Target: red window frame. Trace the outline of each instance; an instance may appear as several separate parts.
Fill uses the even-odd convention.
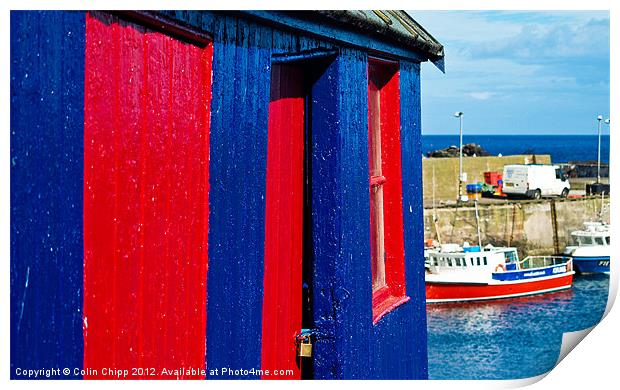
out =
[[[368,105],[370,220],[371,262],[372,284],[372,301],[373,323],[376,324],[383,316],[410,299],[406,294],[404,258],[404,240],[402,194],[402,170],[400,132],[400,104],[399,71],[398,63],[371,58],[368,64]]]

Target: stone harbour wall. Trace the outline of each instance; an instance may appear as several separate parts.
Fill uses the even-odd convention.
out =
[[[571,242],[570,233],[581,228],[584,221],[598,220],[600,214],[604,222],[609,222],[609,198],[602,200],[598,197],[575,199],[545,199],[541,201],[525,201],[500,204],[478,204],[480,233],[482,245],[513,246],[518,247],[521,258],[527,255],[535,255],[552,254],[556,252],[554,241],[554,231],[557,231],[557,239],[560,252]],[[445,243],[454,243],[461,244],[466,241],[475,246],[478,242],[474,204],[463,206],[447,206],[435,208],[426,208],[424,212],[425,240],[432,239]],[[552,206],[555,202],[556,229],[554,229]]]

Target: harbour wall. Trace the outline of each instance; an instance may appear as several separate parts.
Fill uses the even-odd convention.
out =
[[[609,222],[609,198],[588,197],[577,199],[561,199],[494,204],[478,204],[480,234],[482,245],[491,244],[497,246],[516,246],[519,250],[520,256],[550,254],[556,253],[555,235],[560,252],[571,242],[570,233],[581,228],[584,221],[597,220],[602,207],[602,220]],[[453,243],[462,244],[465,240],[474,246],[478,243],[475,209],[474,205],[428,208],[424,210],[425,240],[434,239],[444,243]],[[555,205],[555,223],[553,215],[553,205]]]
[[[423,158],[423,178],[425,191],[424,195],[426,203],[432,202],[433,196],[436,202],[453,201],[457,198],[458,192],[459,158],[451,157],[445,158]],[[489,171],[503,171],[504,165],[515,164],[526,164],[530,163],[551,164],[551,159],[550,155],[514,155],[510,156],[463,157],[463,171],[467,173],[467,183],[484,182],[484,172]]]

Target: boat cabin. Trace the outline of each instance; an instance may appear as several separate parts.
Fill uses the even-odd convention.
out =
[[[584,223],[584,230],[580,230],[572,232],[571,235],[573,238],[575,245],[580,246],[610,246],[610,233],[608,225],[591,221],[590,223]]]
[[[464,271],[469,272],[482,271],[484,272],[506,270],[515,270],[518,268],[519,260],[517,249],[512,247],[489,247],[483,248],[477,247],[453,247],[444,245],[438,250],[427,250],[425,254],[427,267],[430,272],[444,272],[451,271],[455,272]]]

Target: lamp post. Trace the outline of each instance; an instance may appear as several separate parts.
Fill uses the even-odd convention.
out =
[[[458,193],[458,197],[457,201],[460,202],[462,197],[462,185],[463,177],[462,164],[463,150],[462,152],[463,144],[463,112],[455,112],[454,115],[455,117],[459,118],[459,178]]]
[[[599,171],[600,169],[600,149],[601,137],[601,133],[599,130],[599,141],[598,139],[599,145],[598,147],[599,151]],[[604,120],[604,123],[610,126],[610,119],[608,118]],[[600,177],[599,180],[600,182]]]
[[[601,136],[601,122],[604,118],[600,115],[597,116],[598,126],[598,146],[597,167],[597,183],[600,183],[600,156]]]

